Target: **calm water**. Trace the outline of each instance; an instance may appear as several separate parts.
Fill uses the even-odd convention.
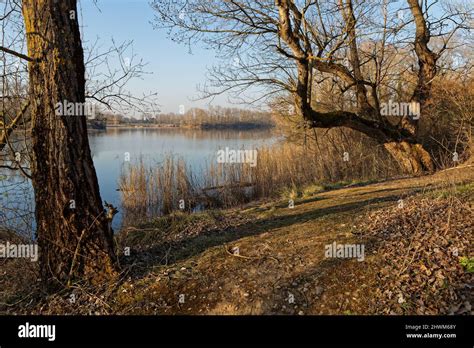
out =
[[[98,178],[102,199],[116,206],[120,206],[120,193],[117,189],[119,179],[123,166],[141,160],[148,164],[160,163],[168,153],[179,158],[183,158],[194,173],[199,173],[211,161],[216,161],[216,152],[221,148],[228,147],[234,149],[250,149],[274,143],[278,138],[270,131],[236,131],[177,129],[111,129],[104,132],[89,133],[91,150]],[[30,182],[8,172],[0,170],[0,175],[4,176],[0,183],[0,223],[16,229],[28,230],[31,225],[31,217],[24,213],[17,213],[21,210],[32,211],[32,198]],[[120,227],[121,218],[120,213],[114,218],[114,228]],[[129,162],[125,161],[129,155]]]

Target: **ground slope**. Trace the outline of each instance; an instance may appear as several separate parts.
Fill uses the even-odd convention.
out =
[[[225,212],[221,215],[203,218],[196,217],[181,227],[168,229],[151,224],[124,232],[121,246],[131,246],[132,256],[121,258],[131,266],[130,278],[120,289],[113,308],[123,313],[198,314],[348,314],[400,313],[380,308],[380,301],[375,301],[380,283],[380,271],[383,255],[377,255],[382,240],[367,237],[360,229],[371,224],[371,219],[385,209],[403,208],[405,203],[407,211],[416,210],[418,200],[429,196],[428,203],[449,192],[468,191],[467,200],[472,199],[474,167],[466,166],[428,176],[396,180],[364,186],[343,188],[318,194],[296,202],[295,208],[290,209],[286,202],[271,202]],[[365,243],[365,260],[325,258],[325,246],[335,241],[339,244]],[[472,220],[462,220],[472,215],[472,205],[467,205],[467,212],[460,213],[453,233],[460,234],[461,240],[456,240],[464,254],[472,255]],[[406,313],[439,313],[447,310],[433,306],[421,312],[407,303],[400,303]],[[455,215],[438,208],[434,218],[454,221]],[[456,256],[448,260],[455,272],[463,272]],[[467,303],[464,312],[470,312],[469,301],[463,296],[443,306],[450,306],[460,301]],[[166,227],[175,223],[167,221]],[[447,283],[440,288],[454,285]],[[169,231],[180,231],[175,235]],[[405,231],[409,235],[415,231]],[[408,198],[414,195],[421,198]]]
[[[15,259],[2,265],[0,313],[81,314],[399,314],[472,313],[472,273],[467,273],[459,260],[460,255],[472,258],[474,183],[474,166],[464,166],[427,176],[394,180],[369,185],[348,187],[322,192],[297,200],[294,208],[289,208],[287,201],[256,202],[242,208],[196,214],[176,214],[125,229],[119,233],[117,240],[123,272],[119,281],[102,289],[85,288],[78,284],[46,299],[34,286],[35,270],[29,271],[32,263],[19,268]],[[365,260],[325,258],[325,247],[334,242],[341,244],[364,244]]]

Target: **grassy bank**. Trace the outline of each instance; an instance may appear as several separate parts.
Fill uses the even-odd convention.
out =
[[[474,195],[474,168],[466,166],[424,177],[390,180],[380,183],[338,188],[295,199],[295,208],[289,209],[286,200],[277,199],[250,203],[242,207],[191,214],[176,212],[125,228],[116,236],[122,272],[114,283],[98,288],[85,288],[79,283],[59,293],[43,299],[31,279],[35,279],[34,269],[4,268],[14,280],[4,284],[0,300],[0,311],[5,313],[82,314],[382,314],[472,314],[472,292],[469,287],[472,282],[472,243]],[[360,262],[354,259],[325,258],[325,246],[334,242],[365,244],[365,259]],[[288,302],[289,294],[294,295],[294,302]],[[71,293],[77,301],[70,303]],[[129,256],[124,253],[127,247],[130,251]],[[184,294],[184,302],[179,300]]]
[[[142,161],[124,166],[119,185],[122,196],[124,221],[142,221],[176,211],[199,211],[205,209],[217,209],[234,207],[253,201],[271,198],[281,198],[289,201],[325,190],[353,184],[372,182],[385,179],[398,173],[394,164],[385,165],[381,159],[385,154],[375,148],[370,156],[358,157],[345,161],[342,153],[338,153],[337,149],[331,149],[325,152],[317,152],[309,148],[286,143],[258,148],[256,166],[252,166],[248,163],[217,163],[216,158],[211,158],[210,162],[199,172],[193,171],[183,160],[169,154],[159,165],[149,166]]]

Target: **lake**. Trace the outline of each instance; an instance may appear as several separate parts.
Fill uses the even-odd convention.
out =
[[[205,168],[206,164],[216,160],[218,150],[226,147],[234,149],[251,149],[264,145],[271,145],[280,138],[270,130],[211,130],[168,128],[110,128],[105,131],[89,133],[90,146],[98,178],[102,199],[120,208],[120,194],[118,190],[118,181],[124,165],[132,164],[141,160],[147,165],[159,164],[168,153],[184,160],[194,173],[198,173]],[[0,174],[3,178],[0,182],[0,224],[12,228],[26,232],[35,224],[32,222],[33,198],[30,182],[7,170],[0,170]],[[121,213],[114,218],[114,228],[119,229],[121,222]],[[31,214],[23,213],[28,210]]]

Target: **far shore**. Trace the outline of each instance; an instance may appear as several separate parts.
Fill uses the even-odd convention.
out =
[[[90,127],[89,126],[88,131],[104,131],[108,129],[189,129],[212,130],[258,130],[269,129],[273,128],[273,125],[248,124],[247,123],[243,124],[228,124],[230,125],[221,124],[185,125],[159,124],[129,124],[107,125],[106,128],[101,129]]]

